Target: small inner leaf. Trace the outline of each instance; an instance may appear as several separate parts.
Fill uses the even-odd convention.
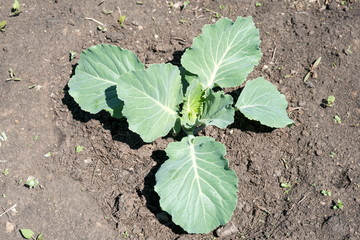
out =
[[[196,126],[195,125],[199,122],[197,120],[199,116],[202,104],[204,100],[203,98],[204,92],[203,92],[201,84],[197,81],[192,81],[187,89],[185,97],[183,103],[183,108],[181,113],[182,115],[181,120],[181,124],[187,128],[191,128]]]
[[[206,98],[203,105],[203,109],[199,121],[207,125],[214,125],[220,128],[225,128],[234,122],[234,116],[235,110],[232,106],[233,102],[233,98],[229,95],[225,95],[223,91],[214,92],[210,90],[209,94]]]

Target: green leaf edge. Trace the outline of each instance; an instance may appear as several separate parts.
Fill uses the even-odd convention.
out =
[[[243,91],[248,90],[249,86],[251,86],[247,83],[253,83],[256,81],[262,81],[262,83],[267,85],[271,90],[272,91],[277,94],[281,101],[283,106],[274,106],[280,111],[282,116],[285,120],[281,123],[277,122],[279,123],[272,125],[268,124],[262,119],[257,118],[257,117],[247,113],[241,110],[241,107],[238,106],[243,92],[240,95],[240,96],[235,105],[236,109],[240,111],[247,119],[258,121],[263,125],[274,128],[281,128],[292,125],[294,123],[292,119],[289,118],[287,113],[286,110],[288,106],[288,103],[285,96],[278,91],[276,86],[269,81],[265,80],[262,76],[252,80],[247,81]]]

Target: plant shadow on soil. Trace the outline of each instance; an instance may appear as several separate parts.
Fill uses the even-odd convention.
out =
[[[105,129],[109,130],[112,136],[112,139],[118,141],[126,143],[131,149],[138,149],[146,144],[139,135],[129,130],[128,124],[125,118],[121,119],[114,118],[107,112],[103,110],[96,114],[92,114],[88,112],[82,110],[78,104],[68,92],[69,89],[68,84],[63,88],[64,96],[62,100],[63,104],[67,106],[75,120],[85,123],[93,119],[99,121]],[[78,64],[74,64],[72,67],[72,71],[69,77],[70,80],[75,74],[75,70]],[[112,87],[106,89],[104,94],[107,98]]]
[[[149,172],[145,178],[143,190],[137,193],[142,196],[146,199],[146,205],[149,210],[156,216],[160,223],[168,227],[176,234],[187,234],[181,227],[177,225],[171,220],[171,216],[167,213],[162,210],[160,206],[160,198],[154,189],[156,182],[155,175],[161,166],[168,158],[166,155],[165,151],[161,150],[153,151],[151,158],[157,163]]]

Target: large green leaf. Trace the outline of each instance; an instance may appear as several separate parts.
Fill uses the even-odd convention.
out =
[[[180,72],[178,68],[170,64],[153,64],[148,69],[130,72],[122,75],[117,82],[117,92],[120,99],[124,102],[123,115],[127,118],[129,125],[129,129],[139,134],[145,142],[150,142],[159,137],[165,136],[173,128],[178,117],[178,106],[182,100],[182,89]]]
[[[214,125],[220,128],[225,128],[229,125],[234,122],[234,116],[235,110],[232,106],[233,102],[233,98],[229,95],[225,95],[223,91],[214,92],[210,90],[208,95],[204,102],[202,111],[199,121],[208,125]]]
[[[170,214],[174,223],[181,226],[185,230],[190,233],[205,233],[209,232],[218,226],[223,225],[229,221],[236,206],[237,200],[237,176],[228,166],[228,161],[223,157],[226,153],[225,146],[209,137],[198,137],[190,136],[179,142],[170,143],[167,148],[166,152],[169,158],[160,168],[156,174],[156,180],[155,191],[160,195],[160,204],[161,208]]]
[[[260,42],[259,33],[253,22],[251,17],[246,18],[238,17],[234,23],[229,18],[223,18],[213,25],[205,25],[202,30],[202,34],[193,41],[191,48],[187,49],[182,58],[181,62],[184,68],[190,72],[198,75],[202,84],[205,89],[214,87],[216,85],[223,87],[235,87],[241,85],[245,80],[248,75],[258,63],[262,55],[259,46]]]
[[[284,95],[279,92],[273,84],[261,77],[247,82],[235,106],[248,118],[252,120],[256,120],[265,125],[276,128],[281,128],[293,123],[293,122],[288,116],[286,110],[288,104]]]
[[[82,109],[91,113],[97,113],[102,110],[107,110],[113,117],[122,118],[121,110],[122,112],[123,102],[117,97],[115,81],[124,73],[139,69],[144,69],[143,64],[138,59],[135,54],[130,51],[111,45],[96,45],[85,50],[81,55],[77,66],[75,70],[75,74],[69,82],[69,94],[72,96]]]

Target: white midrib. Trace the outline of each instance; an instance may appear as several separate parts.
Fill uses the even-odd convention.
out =
[[[164,105],[156,99],[150,96],[145,92],[144,92],[139,89],[136,89],[139,91],[152,101],[163,109],[167,112],[172,115],[177,115],[176,111],[175,111],[167,106]]]
[[[205,213],[204,205],[202,199],[203,191],[202,193],[200,183],[199,181],[200,177],[198,173],[198,167],[196,163],[196,156],[194,146],[191,142],[190,144],[190,154],[192,162],[192,167],[194,170],[194,177],[197,184],[197,186],[199,190],[199,196],[201,200],[202,212]]]
[[[217,72],[223,61],[225,56],[226,56],[227,52],[231,49],[228,47],[224,53],[222,57],[218,63],[216,64],[215,62],[214,68],[210,76],[210,79],[209,79],[207,88],[212,88],[214,84],[214,81],[216,77]]]
[[[168,107],[164,105],[155,99],[150,97],[151,100],[153,101],[163,109],[167,112],[172,115],[177,115],[177,113],[175,111]]]

